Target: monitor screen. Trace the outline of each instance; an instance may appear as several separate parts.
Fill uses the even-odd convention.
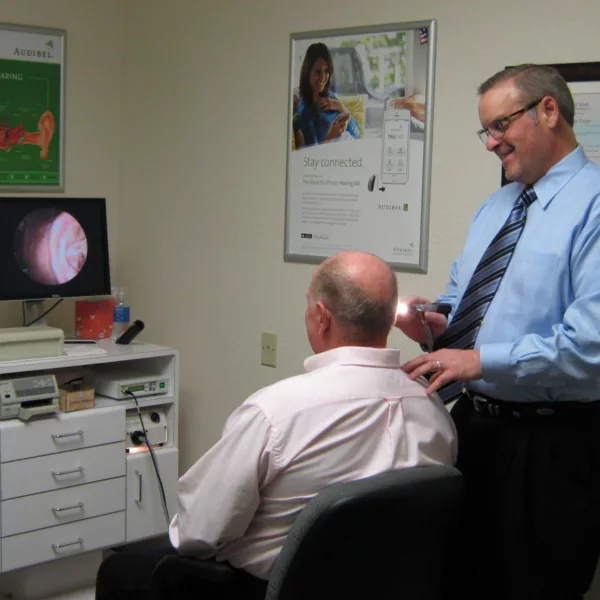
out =
[[[0,197],[0,300],[33,300],[37,299],[110,295],[110,285],[106,209],[106,199],[90,198],[56,198]]]

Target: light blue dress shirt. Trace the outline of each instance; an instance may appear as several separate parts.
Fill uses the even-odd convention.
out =
[[[577,147],[533,186],[538,198],[529,208],[525,227],[499,288],[485,316],[475,344],[481,354],[482,380],[466,382],[468,388],[503,400],[524,401],[600,400],[600,168],[588,160],[581,148]],[[452,304],[454,312],[482,255],[493,238],[503,225],[524,186],[519,183],[511,183],[491,195],[479,209],[473,220],[463,252],[452,266],[446,292],[437,299]]]

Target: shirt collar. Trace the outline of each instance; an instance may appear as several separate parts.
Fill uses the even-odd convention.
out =
[[[314,355],[308,358],[304,362],[304,367],[306,372],[310,372],[320,368],[336,365],[348,365],[387,368],[400,368],[400,350],[396,349],[390,349],[363,347],[355,347],[345,346]]]
[[[560,191],[589,161],[580,145],[574,150],[555,165],[539,180],[533,186],[540,204],[545,209],[551,201]]]

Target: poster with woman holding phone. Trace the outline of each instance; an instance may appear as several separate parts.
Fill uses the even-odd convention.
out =
[[[295,116],[294,130],[296,138],[295,143],[296,149],[306,146],[339,140],[346,134],[352,138],[360,138],[360,130],[355,118],[351,116],[348,110],[337,96],[331,89],[333,70],[334,72],[333,60],[326,44],[317,41],[309,46],[303,60],[300,74],[298,107]]]
[[[424,272],[426,268],[426,237],[428,232],[429,168],[434,71],[435,21],[420,22],[291,35],[285,260],[300,262],[319,262],[343,249],[356,249],[378,254],[396,268]]]

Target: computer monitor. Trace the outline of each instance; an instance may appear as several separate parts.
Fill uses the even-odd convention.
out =
[[[101,198],[47,198],[18,196],[20,197],[0,197],[0,301],[12,300],[35,301],[41,302],[45,299],[111,295],[106,210],[106,200]]]

